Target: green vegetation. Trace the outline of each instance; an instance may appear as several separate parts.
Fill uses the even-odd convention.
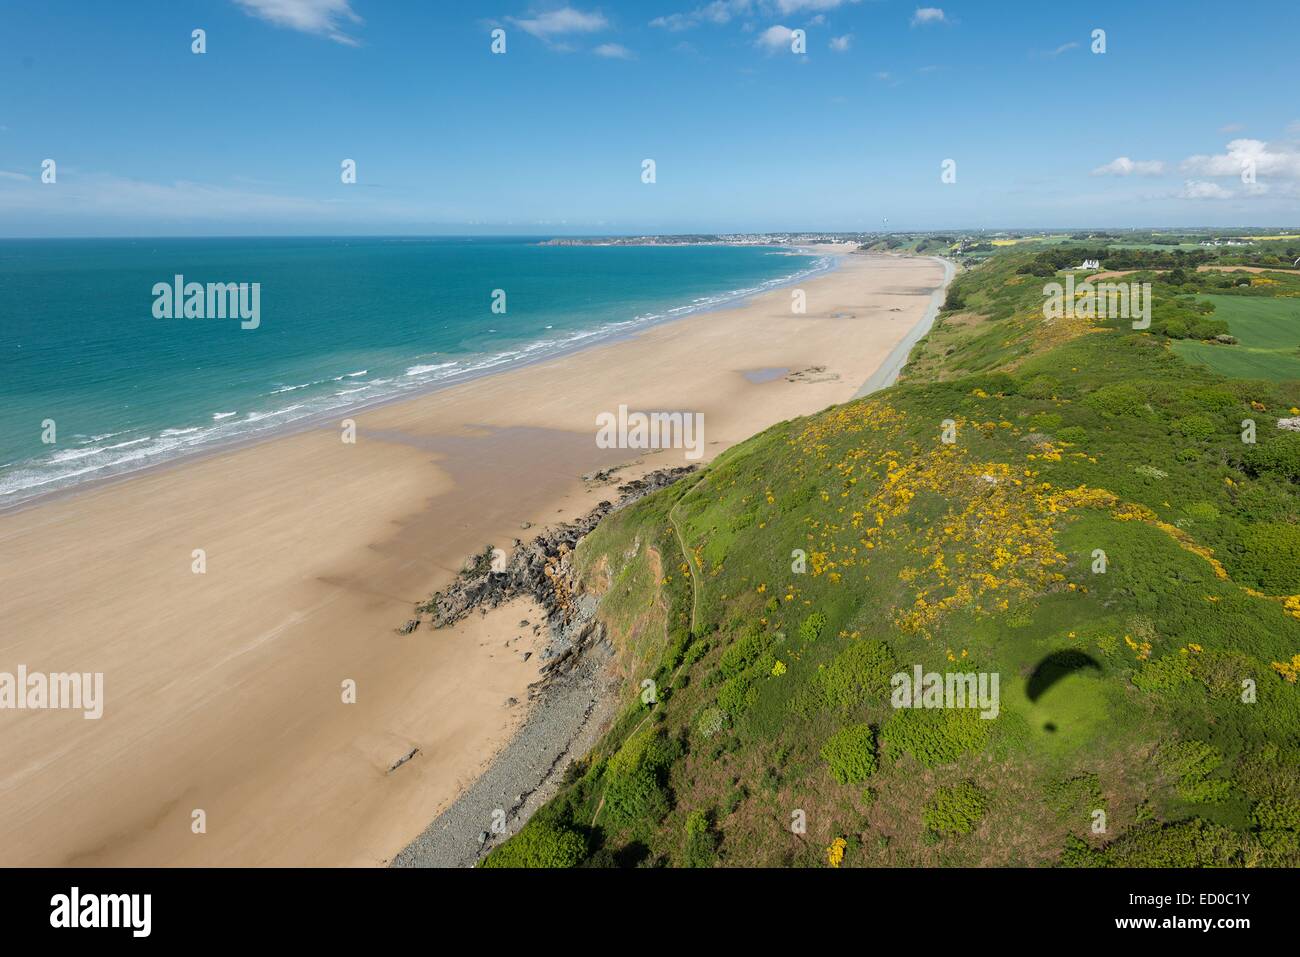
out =
[[[987,808],[987,801],[983,791],[971,782],[961,782],[955,785],[940,787],[924,808],[923,819],[927,828],[939,836],[961,835],[970,833],[984,815]]]
[[[577,549],[574,563],[600,603],[627,684],[625,708],[608,733],[529,828],[488,856],[493,865],[562,860],[581,844],[581,866],[1300,866],[1300,435],[1275,427],[1300,404],[1300,384],[1281,368],[1238,379],[1183,355],[1225,324],[1240,343],[1203,343],[1216,356],[1265,348],[1269,317],[1292,315],[1300,283],[1293,275],[1257,284],[1258,275],[1196,271],[1197,264],[1281,259],[1287,240],[1242,247],[1188,247],[1178,236],[1106,237],[1007,240],[956,279],[947,309],[912,354],[902,383],[873,396],[775,426],[720,455],[707,469],[608,517]],[[1043,318],[1044,268],[1080,262],[1086,253],[1153,285],[1152,327],[1136,331],[1126,319]],[[890,677],[920,665],[925,672],[995,673],[1001,677],[999,712],[892,706]],[[655,680],[658,703],[641,704],[640,680]],[[1244,419],[1257,422],[1256,443],[1242,441]],[[945,419],[955,423],[956,443],[941,441]]]
[[[844,785],[865,781],[876,768],[875,735],[869,724],[857,724],[843,727],[828,740],[821,750],[821,755],[830,766],[831,773],[835,780]]]
[[[1190,341],[1179,342],[1175,347],[1176,353],[1191,362],[1203,364],[1226,376],[1266,379],[1277,381],[1300,379],[1300,298],[1284,277],[1280,283],[1290,289],[1290,296],[1273,298],[1242,295],[1231,296],[1221,295],[1203,297],[1203,301],[1213,305],[1215,317],[1225,321],[1228,332],[1239,341],[1230,346]]]
[[[576,866],[586,855],[586,843],[580,834],[544,821],[534,819],[526,824],[517,835],[493,852],[485,861],[483,866],[501,868],[567,868]]]

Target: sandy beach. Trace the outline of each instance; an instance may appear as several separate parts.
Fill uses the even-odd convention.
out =
[[[356,414],[356,444],[343,443],[337,423],[157,469],[0,516],[0,670],[104,672],[104,717],[86,721],[79,711],[0,711],[0,865],[377,865],[386,863],[486,768],[523,719],[527,684],[538,676],[536,611],[523,601],[445,631],[396,634],[417,603],[451,580],[468,554],[535,534],[523,529],[577,516],[613,491],[581,480],[585,472],[631,462],[616,480],[686,461],[681,449],[648,454],[595,446],[595,418],[618,408],[703,412],[706,460],[769,425],[851,399],[924,315],[945,270],[934,260],[862,256],[837,248],[838,269],[804,282],[806,314],[792,315],[790,288],[772,290],[744,304],[658,326],[631,338]],[[206,572],[193,572],[195,549],[205,552]],[[346,682],[355,682],[355,704],[343,701]],[[195,833],[194,811],[201,810],[207,827]]]

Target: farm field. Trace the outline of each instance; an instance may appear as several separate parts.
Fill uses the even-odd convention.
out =
[[[1198,297],[1215,305],[1214,318],[1228,322],[1230,333],[1240,341],[1235,346],[1221,346],[1189,339],[1176,342],[1173,347],[1176,354],[1190,362],[1201,364],[1224,375],[1239,378],[1260,378],[1278,381],[1300,378],[1300,300],[1287,298],[1256,298],[1241,296],[1204,296]]]

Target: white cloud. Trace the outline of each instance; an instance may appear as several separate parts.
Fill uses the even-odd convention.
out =
[[[363,20],[351,9],[349,0],[235,0],[236,4],[243,8],[247,14],[277,25],[307,33],[325,36],[339,43],[353,46],[358,45],[358,41],[342,32],[341,23],[346,22],[360,24]]]
[[[634,55],[631,50],[621,44],[613,43],[605,43],[594,48],[593,52],[598,56],[606,58],[634,60]]]
[[[607,19],[598,12],[586,12],[567,6],[524,19],[506,18],[524,32],[545,41],[567,34],[596,32],[609,26]]]
[[[775,7],[778,13],[785,15],[811,10],[819,11],[835,9],[848,3],[856,3],[860,0],[775,0]]]
[[[1232,192],[1213,182],[1186,180],[1180,198],[1192,200],[1221,200],[1233,198]]]
[[[1219,128],[1218,132],[1222,134],[1228,134],[1240,132],[1245,128],[1243,123],[1229,123]]]
[[[1145,176],[1162,175],[1165,171],[1165,164],[1161,161],[1135,161],[1125,156],[1121,156],[1107,164],[1096,168],[1091,171],[1092,176],[1127,176],[1132,175]]]
[[[690,29],[703,23],[710,23],[716,25],[724,25],[736,17],[749,13],[753,8],[752,0],[714,0],[706,5],[686,13],[678,13],[657,17],[650,22],[651,26],[677,31]]]
[[[914,26],[936,23],[941,23],[948,22],[944,12],[941,8],[930,7],[916,9],[911,20],[911,25]]]
[[[1179,168],[1186,174],[1216,177],[1240,176],[1245,169],[1252,168],[1257,177],[1271,176],[1292,179],[1300,179],[1300,149],[1288,144],[1272,144],[1259,140],[1242,138],[1230,141],[1225,148],[1225,153],[1213,155],[1195,155],[1183,161]]]
[[[790,47],[793,34],[793,30],[783,25],[775,25],[762,32],[756,41],[756,45],[769,51],[773,52]]]
[[[674,13],[656,17],[650,21],[650,26],[675,31],[691,29],[705,23],[716,25],[724,25],[741,16],[758,13],[766,13],[776,16],[788,16],[810,12],[815,14],[810,21],[810,25],[818,25],[826,21],[822,13],[861,2],[861,0],[711,0],[713,1],[688,12]]]
[[[1077,42],[1067,42],[1050,51],[1042,51],[1036,55],[1047,58],[1053,58],[1058,57],[1064,53],[1077,48],[1081,45]]]
[[[846,52],[850,49],[852,41],[852,34],[846,34],[839,37],[832,37],[828,45],[832,51],[841,53]]]
[[[2,170],[0,170],[0,178],[22,181],[30,181],[31,177],[26,174]]]

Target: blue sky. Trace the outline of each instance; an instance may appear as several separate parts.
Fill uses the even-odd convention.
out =
[[[547,2],[415,0],[0,0],[0,236],[511,233],[564,234],[820,229],[1054,227],[1058,226],[1293,225],[1300,221],[1300,111],[1295,68],[1300,5],[1269,0],[1229,5],[1200,0],[1073,4],[1008,0],[643,0]],[[491,53],[491,30],[505,30],[506,53]],[[339,181],[345,158],[357,163],[357,183]],[[207,53],[190,52],[195,28],[206,30]],[[56,160],[56,183],[40,182],[44,159]],[[656,161],[656,183],[642,183],[642,160]],[[807,52],[792,52],[792,30],[804,30]],[[1097,28],[1106,31],[1106,53],[1090,51]],[[942,163],[956,163],[956,182],[942,183]]]

